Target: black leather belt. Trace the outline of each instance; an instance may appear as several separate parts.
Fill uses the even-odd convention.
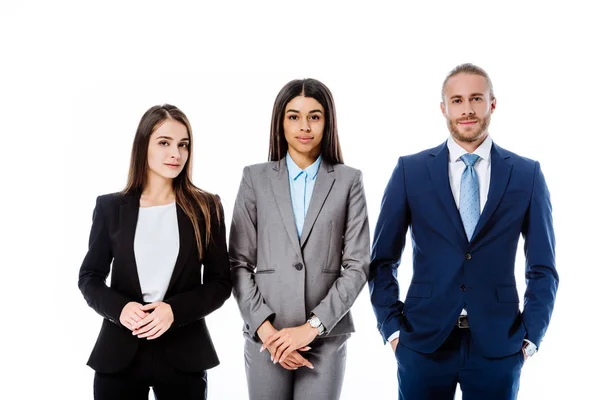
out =
[[[469,323],[467,315],[460,315],[457,321],[457,327],[462,329],[469,328]]]

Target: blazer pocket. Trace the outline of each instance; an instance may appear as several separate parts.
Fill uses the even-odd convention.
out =
[[[413,282],[409,287],[407,294],[407,298],[413,297],[414,298],[430,298],[432,294],[432,284],[427,283]]]
[[[255,275],[262,274],[267,274],[274,273],[275,271],[275,269],[258,269],[255,271]]]
[[[497,296],[498,302],[503,303],[519,303],[519,298],[517,289],[515,285],[502,285],[496,287]]]

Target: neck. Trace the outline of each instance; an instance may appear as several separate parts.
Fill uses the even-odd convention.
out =
[[[483,142],[487,138],[488,134],[486,131],[482,136],[475,141],[472,142],[462,141],[457,138],[453,136],[453,140],[460,146],[464,149],[469,153],[473,153]]]
[[[141,195],[143,200],[155,204],[166,204],[175,201],[175,193],[173,187],[173,179],[165,178],[150,172],[148,175],[146,184],[143,189]]]
[[[320,149],[315,149],[308,153],[302,153],[295,151],[291,146],[288,150],[290,156],[297,166],[303,170],[313,164],[318,158],[320,154]]]

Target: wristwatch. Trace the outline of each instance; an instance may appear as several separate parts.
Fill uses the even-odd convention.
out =
[[[537,351],[537,346],[531,342],[527,341],[523,347],[524,352],[527,357],[532,357]]]
[[[314,315],[312,315],[308,320],[307,322],[309,323],[311,327],[319,329],[318,330],[318,336],[322,336],[325,332],[325,328],[324,326],[318,317]]]

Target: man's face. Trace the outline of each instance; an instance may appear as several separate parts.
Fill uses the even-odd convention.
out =
[[[446,119],[449,130],[454,139],[459,142],[470,143],[485,139],[487,135],[487,129],[490,123],[491,115],[494,111],[496,106],[496,100],[491,98],[490,89],[486,80],[483,76],[465,73],[460,73],[448,79],[444,89],[444,101],[440,104],[442,112]]]

